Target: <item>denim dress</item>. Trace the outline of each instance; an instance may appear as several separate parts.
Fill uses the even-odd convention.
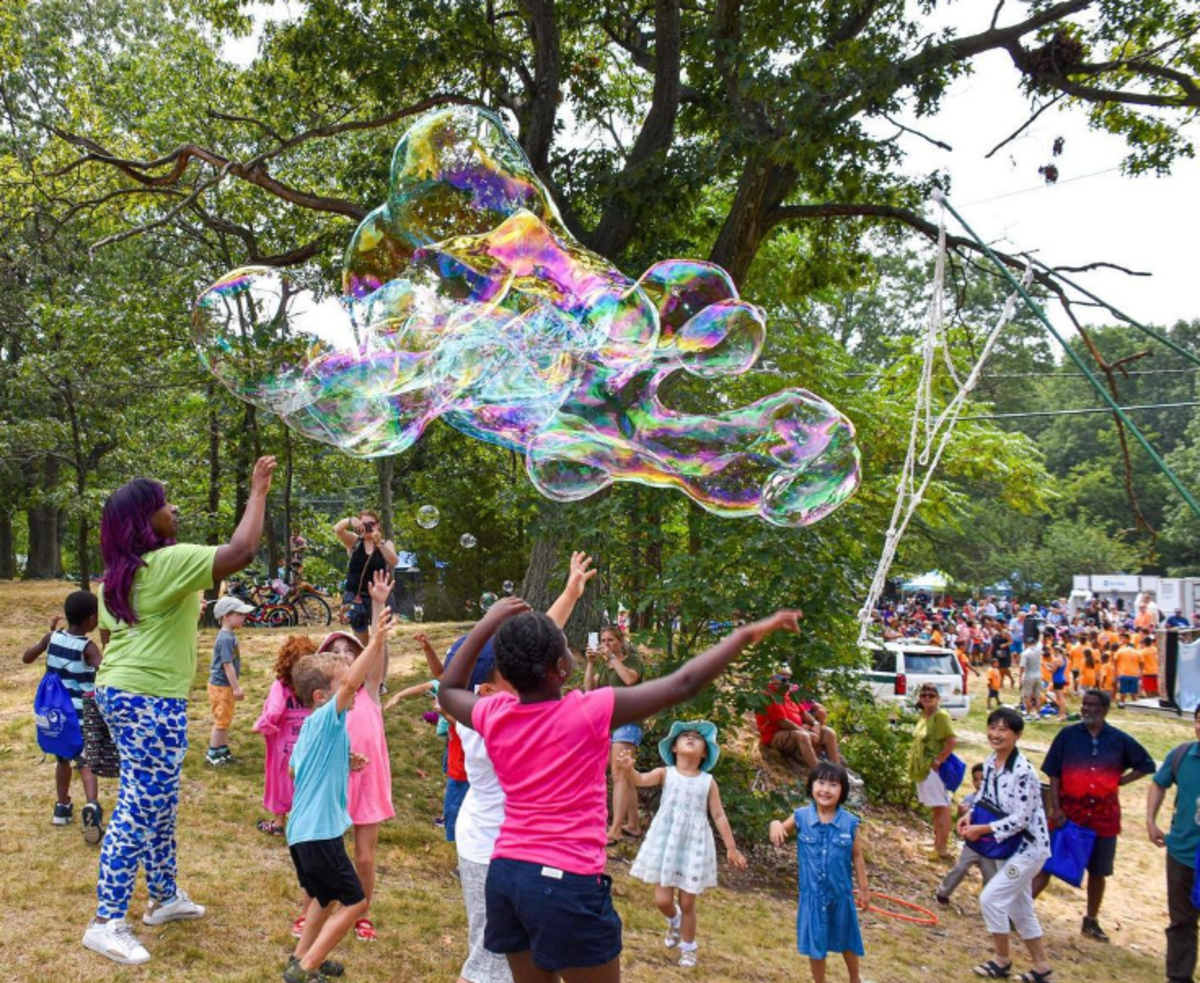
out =
[[[794,811],[797,834],[797,849],[799,900],[797,920],[797,950],[812,959],[824,960],[829,952],[840,953],[850,951],[862,957],[864,950],[853,893],[853,874],[852,851],[859,819],[839,807],[832,822],[822,823],[814,805],[810,804]]]

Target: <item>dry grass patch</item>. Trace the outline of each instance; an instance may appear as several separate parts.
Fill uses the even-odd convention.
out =
[[[0,582],[0,650],[11,670],[0,679],[0,779],[6,792],[0,848],[0,904],[8,917],[0,948],[4,979],[80,983],[98,980],[187,983],[255,983],[276,980],[291,946],[290,922],[298,913],[298,892],[285,844],[254,829],[261,811],[262,741],[250,731],[271,682],[273,658],[285,632],[245,631],[241,637],[247,701],[238,705],[230,742],[240,764],[215,772],[202,761],[210,727],[203,687],[214,632],[201,632],[201,665],[189,714],[192,751],[185,763],[179,835],[181,884],[210,911],[204,921],[151,928],[139,924],[147,898],[140,884],[130,914],[154,959],[144,968],[120,968],[81,948],[79,941],[94,904],[96,850],[83,844],[78,825],[52,828],[53,764],[43,763],[35,743],[30,708],[41,668],[21,666],[19,653],[41,634],[72,585]],[[383,827],[378,853],[378,887],[373,913],[381,939],[374,946],[345,941],[336,955],[346,961],[350,981],[453,981],[464,956],[465,924],[458,882],[453,876],[454,852],[430,822],[440,811],[442,746],[419,716],[429,705],[415,698],[387,715],[397,818]],[[675,966],[661,942],[662,923],[653,905],[652,888],[626,876],[635,845],[620,846],[610,865],[618,908],[625,923],[624,977],[636,983],[693,978],[720,983],[807,980],[807,964],[795,954],[794,867],[763,844],[744,844],[754,868],[744,875],[722,869],[723,886],[700,900],[700,964],[691,975]],[[1162,930],[1166,922],[1162,856],[1143,836],[1145,784],[1125,789],[1126,826],[1103,922],[1114,938],[1110,947],[1085,942],[1078,934],[1083,894],[1057,885],[1038,904],[1059,980],[1158,983],[1162,978]],[[864,920],[866,978],[881,983],[971,978],[970,966],[986,957],[987,942],[977,910],[977,880],[967,880],[937,928],[925,929],[870,914]],[[942,873],[924,858],[933,843],[927,825],[899,812],[866,810],[869,871],[875,888],[932,906],[931,890]],[[424,661],[410,636],[420,627],[443,652],[463,625],[404,626],[393,649],[389,683],[393,688],[425,679]],[[1188,723],[1131,716],[1116,718],[1158,755],[1190,735]],[[968,760],[982,759],[982,714],[977,711],[963,727]],[[1038,763],[1055,727],[1031,725],[1026,746]],[[103,805],[111,810],[116,781],[101,781]],[[846,980],[840,958],[830,959],[830,980]]]

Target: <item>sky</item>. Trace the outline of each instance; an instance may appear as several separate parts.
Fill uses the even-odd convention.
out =
[[[903,171],[916,176],[939,170],[951,177],[950,201],[986,242],[1008,252],[1028,252],[1049,265],[1079,266],[1102,260],[1152,275],[1135,278],[1111,269],[1073,275],[1073,279],[1136,320],[1159,327],[1200,317],[1200,292],[1195,289],[1195,243],[1200,225],[1200,160],[1180,160],[1168,177],[1123,177],[1119,167],[1127,152],[1123,138],[1089,129],[1084,110],[1052,108],[989,160],[986,153],[1029,119],[1030,102],[1019,92],[1019,75],[1006,52],[991,52],[975,60],[975,72],[953,84],[937,116],[925,121],[901,115],[898,120],[953,147],[950,153],[907,133],[899,141],[907,156]],[[967,0],[940,6],[933,27],[952,26],[962,35],[985,29],[994,5]],[[279,1],[255,10],[259,23],[302,15],[303,0]],[[252,36],[226,44],[225,56],[244,65],[254,58],[260,33],[257,28]],[[1112,316],[1095,308],[1078,307],[1075,312],[1086,324],[1114,323]],[[1056,185],[1046,185],[1037,167],[1053,162],[1061,172]],[[1024,4],[1015,4],[1002,25],[1028,13]],[[1052,307],[1047,311],[1058,328],[1069,331],[1065,318]],[[872,130],[890,135],[896,131],[889,123],[871,121]],[[1058,136],[1065,140],[1062,156],[1052,157],[1052,144]],[[936,207],[930,202],[926,212],[936,219]]]

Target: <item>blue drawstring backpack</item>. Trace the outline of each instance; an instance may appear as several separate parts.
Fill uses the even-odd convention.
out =
[[[966,772],[966,762],[961,758],[952,752],[937,769],[937,773],[948,792],[953,793],[962,785]]]
[[[1089,862],[1096,837],[1096,833],[1092,830],[1078,825],[1067,819],[1063,825],[1050,832],[1051,857],[1044,863],[1042,873],[1057,877],[1076,888],[1080,887]]]
[[[34,714],[36,723],[38,744],[43,752],[70,760],[77,758],[82,752],[84,743],[80,723],[69,693],[59,676],[52,672],[47,672],[39,685],[34,702]]]

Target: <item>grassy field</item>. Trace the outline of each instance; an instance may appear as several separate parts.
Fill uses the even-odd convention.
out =
[[[204,921],[151,928],[139,923],[147,898],[140,885],[129,915],[154,959],[144,967],[119,967],[81,948],[80,938],[93,909],[97,850],[83,843],[77,822],[68,828],[52,827],[53,763],[42,760],[34,739],[31,702],[42,668],[22,666],[19,652],[42,634],[71,585],[0,582],[0,650],[11,670],[0,679],[0,779],[6,794],[0,843],[0,902],[8,918],[0,943],[2,979],[23,981],[168,980],[178,983],[253,983],[277,979],[291,945],[289,926],[298,912],[298,891],[284,842],[259,834],[263,742],[249,730],[269,687],[274,652],[284,633],[245,631],[241,641],[247,702],[239,704],[230,741],[241,763],[216,773],[203,760],[209,725],[201,672],[190,711],[192,750],[185,764],[179,832],[180,884],[209,909]],[[382,828],[374,917],[380,938],[374,946],[347,940],[339,950],[349,979],[375,981],[454,980],[464,955],[465,925],[452,848],[430,821],[441,811],[441,745],[419,715],[429,706],[418,699],[391,712],[387,722],[397,817]],[[1114,942],[1107,946],[1086,941],[1078,933],[1083,894],[1056,883],[1038,903],[1058,981],[1160,982],[1166,912],[1162,854],[1149,845],[1143,831],[1145,782],[1124,789],[1126,826],[1102,919]],[[795,954],[793,876],[764,843],[744,844],[752,869],[736,876],[722,868],[722,888],[705,894],[700,903],[700,964],[693,976],[713,981],[789,981],[808,978],[807,964]],[[978,880],[968,879],[936,928],[921,928],[871,913],[864,918],[865,978],[880,983],[907,983],[935,978],[971,978],[970,967],[988,954],[976,900]],[[867,808],[864,829],[872,887],[935,908],[930,897],[941,870],[924,858],[933,843],[926,824],[916,818]],[[663,948],[651,888],[626,876],[635,848],[624,844],[612,856],[616,903],[625,924],[624,978],[641,983],[686,976]],[[1192,734],[1188,722],[1113,712],[1111,719],[1138,737],[1157,758]],[[393,688],[420,680],[422,661],[408,625],[394,646],[389,683]],[[982,689],[975,710],[960,729],[967,761],[983,760]],[[1057,725],[1030,724],[1023,747],[1039,764]],[[462,626],[424,625],[442,651]],[[100,783],[106,813],[115,801],[116,780]],[[846,980],[840,959],[830,959],[830,980]],[[201,663],[205,663],[214,634],[201,636]],[[1027,966],[1018,948],[1017,968]]]

